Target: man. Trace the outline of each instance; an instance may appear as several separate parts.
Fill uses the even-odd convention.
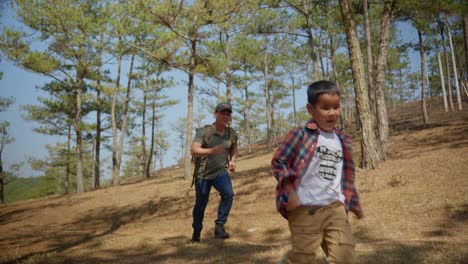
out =
[[[213,125],[208,125],[197,130],[196,135],[191,146],[191,153],[195,160],[194,178],[196,195],[195,204],[193,210],[193,226],[192,242],[200,242],[200,237],[203,226],[203,222],[204,214],[209,198],[210,191],[212,186],[218,191],[221,197],[220,203],[218,209],[218,216],[215,222],[215,230],[214,234],[215,238],[225,239],[229,238],[229,234],[224,229],[232,204],[234,194],[231,179],[227,169],[232,172],[235,170],[235,162],[237,151],[237,134],[232,128],[228,126],[231,120],[232,108],[230,104],[224,102],[217,105],[214,112],[215,121]]]

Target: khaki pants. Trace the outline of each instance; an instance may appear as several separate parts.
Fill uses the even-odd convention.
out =
[[[327,257],[329,264],[346,264],[354,262],[355,253],[354,251],[355,243],[344,207],[340,202],[335,202],[330,205],[318,208],[300,207],[287,213],[292,242],[292,249],[288,251],[282,262],[288,264],[317,263],[317,250],[321,247],[324,251]]]

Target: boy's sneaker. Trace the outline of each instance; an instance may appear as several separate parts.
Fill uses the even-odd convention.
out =
[[[196,243],[200,242],[200,234],[199,230],[197,233],[197,231],[193,231],[191,242],[195,242]]]
[[[229,233],[227,233],[222,225],[216,224],[214,234],[215,238],[224,239],[226,239],[230,237]]]

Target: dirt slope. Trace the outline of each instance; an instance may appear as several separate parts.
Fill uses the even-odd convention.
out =
[[[213,228],[219,197],[213,192],[206,213],[201,245],[188,243],[191,233],[191,211],[194,199],[194,190],[190,188],[190,183],[182,180],[182,170],[166,172],[150,180],[81,194],[27,201],[0,207],[0,263],[277,263],[289,246],[287,222],[275,211],[274,198],[275,181],[270,172],[270,162],[272,154],[258,149],[254,154],[241,157],[233,181],[236,195],[227,228],[233,234],[231,239],[223,241],[213,239]],[[364,220],[351,219],[355,235],[359,243],[357,247],[358,263],[468,263],[468,120],[465,113],[455,120],[393,130],[388,148],[389,158],[374,171],[357,170],[357,185],[366,215]]]

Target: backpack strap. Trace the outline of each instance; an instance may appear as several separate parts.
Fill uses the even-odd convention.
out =
[[[226,128],[229,134],[230,142],[231,143],[230,146],[228,157],[228,165],[229,163],[229,154],[230,156],[233,149],[234,144],[236,144],[237,138],[236,133],[232,127],[228,126]]]
[[[208,145],[208,143],[211,138],[214,134],[216,130],[215,129],[213,125],[204,125],[206,126],[196,129],[203,129],[204,131],[201,147],[205,149]],[[192,182],[191,187],[193,187],[195,180],[201,165],[202,157],[195,157],[194,160],[195,166],[193,174]],[[206,167],[206,163],[205,161],[205,165]]]
[[[205,148],[208,146],[208,143],[215,132],[216,134],[216,130],[213,125],[206,125],[202,128],[204,129],[204,133],[203,138],[202,147]]]

